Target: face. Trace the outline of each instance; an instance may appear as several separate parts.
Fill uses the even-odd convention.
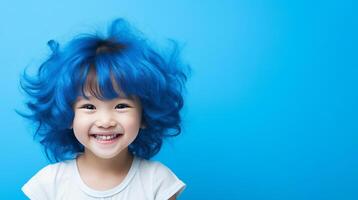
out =
[[[126,98],[118,98],[107,101],[103,101],[91,96],[87,99],[80,96],[74,104],[74,112],[75,114],[73,122],[73,128],[75,136],[80,143],[85,147],[85,154],[89,151],[98,157],[108,159],[115,157],[125,150],[126,151],[128,147],[134,140],[137,136],[141,125],[141,106],[139,100]]]

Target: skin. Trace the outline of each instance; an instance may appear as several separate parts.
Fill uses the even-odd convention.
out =
[[[134,157],[128,152],[128,147],[136,138],[141,127],[141,114],[142,110],[139,101],[135,99],[125,98],[118,98],[107,101],[103,101],[90,96],[88,100],[80,96],[74,104],[74,113],[73,128],[75,136],[80,143],[85,147],[84,153],[77,158],[77,163],[81,177],[86,184],[93,189],[102,190],[110,189],[119,184],[125,177],[128,172]],[[97,139],[91,134],[103,135],[118,134],[119,136],[114,143],[108,144],[99,143]],[[105,181],[97,181],[99,180],[107,180]]]
[[[171,200],[176,200],[176,195],[175,195],[170,198],[168,199]]]
[[[89,99],[79,97],[74,105],[74,112],[75,114],[72,127],[76,138],[85,148],[84,153],[77,158],[77,164],[80,175],[84,182],[90,187],[97,190],[108,190],[120,184],[126,176],[130,168],[133,161],[133,156],[128,152],[128,147],[134,140],[137,136],[140,128],[144,128],[141,122],[141,117],[142,109],[139,100],[127,98],[118,98],[108,101],[103,101],[89,95]],[[113,144],[100,144],[91,134],[107,135],[110,134],[119,134],[120,138]],[[168,199],[171,200],[176,200],[176,194]]]

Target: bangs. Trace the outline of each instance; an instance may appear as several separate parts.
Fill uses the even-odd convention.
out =
[[[108,100],[122,96],[127,96],[121,91],[119,86],[111,74],[111,70],[110,66],[104,67],[106,68],[100,70],[93,64],[89,64],[86,66],[84,66],[84,70],[82,70],[80,85],[80,92],[79,96],[82,96],[89,99],[89,95],[101,100]]]
[[[132,46],[130,45],[110,45],[110,41],[102,41],[101,45],[97,46],[95,54],[88,57],[81,58],[80,65],[74,66],[75,73],[73,75],[74,82],[77,82],[77,90],[80,93],[76,96],[82,96],[86,98],[90,95],[102,100],[109,100],[120,97],[125,98],[134,98],[132,97],[149,98],[161,87],[157,84],[162,81],[159,70],[153,69],[149,66],[149,63],[145,61],[144,57],[139,48],[127,48]]]
[[[125,41],[119,42],[120,40],[115,38],[101,39],[92,38],[88,43],[92,44],[84,47],[87,53],[82,56],[76,58],[78,62],[73,63],[73,68],[72,80],[76,83],[78,94],[77,96],[82,96],[86,98],[90,95],[101,100],[110,100],[119,97],[131,98],[131,96],[148,96],[142,92],[147,90],[149,82],[147,81],[143,81],[143,67],[142,60],[144,59],[142,53],[143,49],[136,47],[141,45],[143,41],[133,41],[129,42]],[[80,38],[78,43],[83,43],[82,39]],[[78,50],[79,45],[74,45]]]

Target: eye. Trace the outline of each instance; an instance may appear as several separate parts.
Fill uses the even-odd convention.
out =
[[[122,104],[117,104],[115,107],[115,109],[123,109],[131,107],[127,104],[121,103]]]
[[[82,109],[92,110],[96,109],[94,105],[90,104],[85,104],[80,107]]]

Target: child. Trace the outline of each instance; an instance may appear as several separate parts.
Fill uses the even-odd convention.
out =
[[[35,77],[24,74],[20,85],[31,98],[27,105],[31,113],[24,116],[39,124],[35,135],[44,147],[47,157],[59,162],[44,167],[23,186],[22,191],[31,199],[131,199],[135,200],[148,199],[164,200],[175,199],[185,189],[185,184],[169,169],[159,162],[149,161],[160,149],[164,138],[177,135],[181,133],[179,112],[183,106],[182,92],[186,78],[184,67],[179,61],[177,47],[169,54],[162,54],[152,48],[148,41],[143,38],[139,32],[129,26],[125,20],[117,19],[111,23],[106,36],[98,34],[88,34],[80,35],[72,40],[62,49],[55,41],[49,41],[49,45],[53,53],[40,67]]]

